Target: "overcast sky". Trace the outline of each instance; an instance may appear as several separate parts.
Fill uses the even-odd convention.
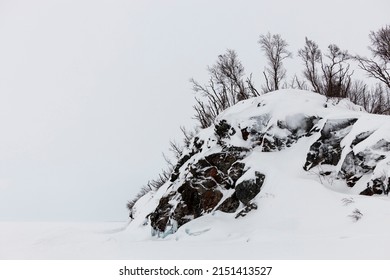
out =
[[[302,45],[306,36],[316,41],[323,49],[332,42],[352,52],[367,53],[368,33],[389,23],[390,2],[386,0],[354,1],[329,0],[325,1],[288,1],[166,0],[162,1],[128,0],[0,0],[0,220],[40,220],[97,221],[124,220],[128,217],[125,205],[146,182],[156,176],[164,166],[162,152],[167,152],[169,140],[180,138],[179,125],[191,127],[194,101],[189,78],[193,77],[199,81],[207,81],[206,67],[216,61],[217,56],[229,48],[236,50],[246,69],[247,74],[253,73],[255,82],[259,85],[264,64],[257,41],[260,34],[279,33],[290,45],[289,50],[295,54]],[[299,59],[286,63],[288,71],[293,72],[300,68]]]

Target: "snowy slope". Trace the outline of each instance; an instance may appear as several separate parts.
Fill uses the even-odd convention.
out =
[[[218,259],[390,259],[390,245],[388,241],[390,229],[390,200],[386,194],[389,182],[390,118],[386,116],[371,115],[346,100],[329,100],[312,92],[284,90],[241,102],[225,111],[215,120],[215,125],[200,132],[184,153],[169,181],[159,189],[148,193],[137,201],[132,211],[133,219],[127,223],[119,224],[85,225],[81,224],[61,225],[56,224],[0,223],[0,259],[12,258],[35,259]]]
[[[247,242],[262,245],[279,243],[284,245],[274,253],[267,252],[248,253],[250,257],[295,257],[347,256],[351,258],[368,256],[390,257],[390,250],[370,252],[356,250],[359,246],[367,250],[374,247],[373,243],[385,241],[390,230],[390,202],[386,192],[388,187],[389,165],[390,117],[372,115],[346,100],[328,100],[323,96],[309,92],[289,90],[284,90],[241,102],[223,112],[215,121],[216,125],[200,132],[197,141],[203,143],[200,148],[189,147],[185,163],[180,166],[178,175],[155,192],[151,192],[139,200],[133,210],[134,219],[126,231],[136,240],[155,240],[159,242],[222,242],[230,244]],[[223,183],[214,187],[222,193],[222,197],[213,209],[201,209],[201,213],[178,223],[172,220],[177,219],[180,205],[188,202],[180,191],[183,185],[190,183],[192,189],[197,189],[194,169],[202,159],[219,152],[226,151],[232,147],[247,149],[244,156],[237,160],[245,165],[242,176],[234,183],[233,188],[224,188]],[[247,204],[241,202],[236,211],[225,213],[217,208],[234,193],[238,185],[246,180],[254,180],[255,172],[261,172],[265,177],[259,193]],[[361,195],[363,191],[369,189],[374,179],[380,179],[383,185],[375,189],[377,193]],[[166,223],[166,228],[154,226],[151,217],[155,214]],[[361,151],[363,168],[352,162],[352,155],[358,155]],[[218,135],[218,125],[227,124],[225,134]],[[350,168],[358,172],[352,186],[350,175]],[[169,198],[169,207],[162,205],[162,200]],[[330,244],[337,245],[339,249],[328,248]],[[295,251],[300,247],[310,253]],[[245,209],[243,217],[237,215]],[[314,253],[312,248],[322,248]],[[248,209],[249,204],[257,207]]]

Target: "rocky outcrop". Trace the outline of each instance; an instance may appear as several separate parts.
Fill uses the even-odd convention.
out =
[[[269,115],[265,114],[251,119],[251,124],[243,128],[231,126],[226,119],[219,120],[214,128],[214,142],[213,147],[216,152],[207,153],[203,156],[198,156],[206,150],[210,139],[202,140],[196,137],[187,151],[179,160],[171,177],[171,186],[168,188],[169,192],[161,198],[155,210],[149,216],[150,222],[155,233],[163,236],[174,231],[191,220],[214,211],[221,211],[227,213],[236,213],[236,217],[244,216],[250,211],[257,208],[256,204],[251,201],[259,194],[266,176],[259,171],[255,171],[253,177],[242,179],[248,169],[242,160],[257,146],[265,152],[272,152],[282,150],[297,142],[299,138],[312,135],[315,131],[314,127],[319,118],[313,116],[307,117],[303,115],[293,116],[298,122],[293,123],[288,119],[280,120],[269,126]],[[231,140],[235,136],[246,142],[245,147],[231,145]]]
[[[358,180],[364,175],[373,171],[379,161],[384,159],[385,156],[373,152],[369,148],[363,151],[356,154],[352,151],[348,153],[341,167],[340,176],[345,179],[348,186],[353,187]]]
[[[308,170],[318,165],[323,164],[337,165],[341,157],[342,148],[340,144],[344,137],[349,133],[352,128],[352,126],[358,119],[339,119],[335,120],[328,120],[320,131],[321,136],[318,140],[311,145],[310,150],[307,155],[305,164],[303,169]]]
[[[276,153],[291,148],[303,138],[306,146],[302,151],[302,167],[308,174],[317,173],[320,183],[338,181],[339,185],[344,184],[347,191],[353,190],[358,186],[356,194],[367,195],[387,195],[390,190],[390,140],[388,119],[373,119],[349,103],[340,112],[340,101],[330,101],[313,93],[295,93],[284,101],[285,96],[280,92],[276,94],[279,99],[262,97],[240,103],[218,116],[213,126],[203,131],[192,140],[175,166],[169,181],[163,186],[153,210],[147,215],[149,224],[156,235],[163,236],[173,233],[182,226],[196,218],[218,211],[233,215],[237,218],[245,217],[249,212],[258,209],[259,195],[267,184],[267,174],[253,162],[253,156],[248,164],[248,158],[254,153]],[[290,103],[299,104],[292,107]],[[326,176],[330,180],[323,180]]]
[[[186,168],[184,172],[186,175],[180,183],[172,184],[172,190],[165,196],[161,198],[157,207],[150,217],[151,225],[156,232],[165,234],[173,231],[193,219],[216,210],[229,213],[234,213],[239,207],[241,203],[246,204],[259,193],[265,175],[259,176],[254,180],[245,180],[236,186],[236,182],[245,172],[245,164],[239,161],[248,153],[247,149],[232,147],[227,148],[222,148],[220,152],[213,153],[187,164]],[[230,197],[223,199],[225,193],[232,188],[236,190]],[[180,185],[176,188],[175,189],[175,185]]]
[[[382,139],[373,145],[367,147],[362,151],[355,153],[353,150],[347,154],[341,167],[340,176],[345,179],[349,187],[353,187],[364,175],[372,174],[372,177],[368,183],[366,189],[361,192],[362,195],[388,194],[390,189],[390,183],[388,175],[386,174],[386,165],[389,169],[389,159],[387,159],[390,149],[390,142]],[[378,170],[375,175],[374,172],[378,167],[379,163],[383,163],[382,165],[385,169],[380,172]],[[366,135],[370,135],[373,133],[365,134]]]
[[[347,186],[351,188],[365,175],[370,175],[371,179],[366,184],[366,188],[359,194],[371,196],[373,195],[388,194],[390,190],[390,184],[388,175],[386,175],[389,171],[389,167],[384,166],[380,167],[379,163],[383,161],[388,162],[387,156],[390,149],[390,142],[380,138],[374,145],[365,145],[365,140],[369,143],[370,138],[375,131],[365,131],[357,134],[348,146],[346,142],[343,147],[341,143],[350,133],[357,119],[348,119],[328,120],[320,131],[321,135],[319,139],[312,144],[306,158],[304,169],[308,170],[316,166],[327,165],[335,166],[340,164],[340,170],[334,169],[333,171],[321,172],[320,176],[332,176],[337,173],[336,179],[340,179],[345,180]],[[366,148],[355,151],[354,148],[361,143]],[[383,173],[378,176],[374,171]],[[342,157],[343,150],[346,153],[343,159]],[[350,150],[347,154],[344,150]]]
[[[253,147],[261,146],[263,152],[270,152],[279,151],[289,147],[298,141],[301,137],[310,136],[315,131],[314,127],[320,119],[315,116],[306,116],[302,114],[297,114],[288,116],[285,119],[279,120],[272,124],[271,121],[271,116],[267,114],[262,115],[251,118],[252,125],[241,129],[243,139],[251,142]]]
[[[265,175],[260,173],[261,172],[256,171],[255,174],[255,178],[249,180],[245,180],[236,185],[235,191],[236,189],[235,194],[238,200],[242,202],[243,204],[248,205],[253,198],[259,193],[264,181],[265,177]]]

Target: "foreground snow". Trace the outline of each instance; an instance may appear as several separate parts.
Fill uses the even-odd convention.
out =
[[[249,238],[245,233],[229,232],[227,226],[225,232],[208,230],[209,238],[202,238],[202,232],[210,228],[206,220],[198,222],[193,232],[183,233],[181,237],[174,239],[166,240],[156,239],[140,241],[134,241],[129,231],[120,228],[127,223],[104,223],[100,224],[84,223],[18,223],[0,222],[0,259],[166,259],[390,259],[390,246],[388,240],[388,232],[375,232],[375,227],[368,230],[362,230],[364,224],[353,223],[349,229],[338,232],[326,232],[322,233],[310,232],[304,233],[292,232],[289,228],[296,228],[299,222],[295,221],[287,222],[283,225],[274,225],[273,229],[258,230],[255,237]],[[224,217],[218,217],[216,227],[224,223]]]

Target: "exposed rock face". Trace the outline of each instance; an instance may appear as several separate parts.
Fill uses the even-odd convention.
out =
[[[379,163],[384,163],[381,165],[389,166],[389,159],[387,159],[388,152],[390,151],[390,142],[382,139],[376,143],[355,154],[354,150],[348,153],[341,167],[340,176],[346,180],[349,187],[353,187],[364,175],[369,174],[373,175],[371,179],[367,184],[367,188],[360,193],[363,195],[388,194],[390,189],[390,183],[388,175],[386,175],[386,170],[382,170],[382,175],[380,172],[376,172],[380,174],[374,174],[375,169],[377,169]]]
[[[348,153],[341,167],[340,175],[345,179],[349,187],[353,187],[358,180],[364,175],[371,172],[375,169],[377,162],[384,159],[386,156],[371,152],[372,150],[367,149],[363,151],[356,154],[352,151]]]
[[[246,205],[248,205],[253,198],[259,193],[264,181],[265,177],[266,176],[262,174],[256,170],[255,175],[255,179],[245,180],[237,184],[236,188],[236,192],[235,192],[237,199]]]
[[[216,209],[226,213],[235,213],[238,208],[240,204],[240,202],[237,197],[235,192],[233,195],[229,197],[221,203],[221,205]]]
[[[249,136],[243,135],[244,141],[246,137],[253,143],[251,147],[260,146],[264,152],[268,152],[279,151],[288,147],[297,142],[300,137],[309,136],[315,131],[314,127],[320,119],[315,116],[310,116],[308,117],[302,114],[297,114],[289,116],[285,119],[276,121],[276,123],[270,125],[271,117],[269,114],[264,114],[251,119],[253,122],[252,126],[245,128],[245,131],[249,130]]]
[[[384,194],[388,195],[390,190],[390,182],[388,176],[387,178],[381,177],[382,178],[377,178],[373,179],[367,184],[367,188],[360,193],[362,195],[364,195],[371,196],[375,194],[379,195]]]
[[[187,153],[180,158],[171,177],[171,185],[167,194],[161,198],[157,207],[149,216],[152,227],[156,233],[163,235],[174,232],[178,228],[191,220],[213,211],[221,211],[227,213],[238,213],[236,217],[244,216],[250,211],[257,208],[256,204],[251,202],[259,193],[265,179],[265,175],[256,170],[253,177],[241,179],[248,169],[243,161],[253,148],[259,147],[265,152],[279,151],[297,142],[299,138],[312,135],[315,131],[313,128],[319,119],[313,116],[307,117],[301,114],[293,116],[294,122],[289,119],[280,120],[269,126],[270,118],[268,113],[251,119],[250,125],[244,128],[234,127],[224,119],[218,121],[214,128],[214,139],[200,140],[197,136],[193,141]],[[245,147],[231,145],[232,137],[237,137],[246,142]],[[204,151],[208,149],[211,141],[215,152],[199,156]]]
[[[368,142],[375,131],[365,131],[357,134],[348,146],[346,142],[343,147],[341,144],[350,133],[357,119],[352,119],[348,119],[328,120],[320,131],[321,135],[319,139],[311,146],[304,165],[304,169],[308,170],[316,166],[323,165],[341,165],[340,170],[324,172],[319,175],[326,176],[332,176],[335,171],[337,174],[337,179],[344,179],[347,185],[352,188],[365,175],[371,175],[372,178],[368,181],[364,190],[360,192],[361,195],[388,194],[390,189],[390,183],[387,175],[383,175],[390,171],[388,169],[382,171],[383,174],[379,176],[374,172],[381,161],[388,162],[387,155],[390,150],[390,142],[380,138],[374,145],[364,145],[366,140]],[[365,148],[356,152],[354,148],[362,143]],[[349,149],[351,150],[342,158],[343,151]]]
[[[154,212],[150,215],[151,225],[156,231],[164,233],[172,231],[191,220],[216,209],[223,197],[223,193],[230,189],[234,189],[237,181],[244,172],[245,164],[240,162],[244,157],[248,151],[241,148],[232,147],[228,148],[222,148],[220,152],[214,153],[201,158],[193,163],[189,163],[186,168],[187,172],[185,178],[176,191],[171,191],[168,195],[161,198],[159,204]],[[218,210],[231,213],[236,211],[240,204],[234,192],[233,195],[218,208]],[[248,201],[253,198],[260,191],[260,187],[256,189],[252,186],[250,193],[241,195]],[[223,136],[228,137],[228,135]]]
[[[341,148],[340,144],[343,138],[349,133],[352,128],[352,126],[358,119],[340,119],[336,120],[328,120],[320,131],[321,137],[310,147],[310,151],[307,155],[306,162],[303,169],[307,170],[311,169],[311,168],[320,164],[324,164],[337,165],[341,157],[342,148]]]
[[[203,131],[193,139],[190,145],[186,148],[174,169],[169,182],[164,185],[152,210],[148,215],[149,221],[154,233],[163,236],[174,232],[182,226],[196,218],[218,211],[234,215],[235,218],[240,218],[257,209],[259,195],[267,185],[267,173],[259,168],[248,159],[254,153],[277,153],[294,146],[302,139],[305,146],[302,153],[302,165],[305,170],[318,175],[319,181],[327,177],[332,181],[337,180],[349,191],[357,189],[356,194],[367,195],[387,195],[390,190],[390,136],[388,132],[390,128],[389,119],[377,118],[369,125],[371,117],[359,111],[348,111],[352,105],[348,102],[347,109],[332,115],[339,102],[332,101],[332,105],[323,97],[317,96],[312,100],[313,93],[308,94],[297,93],[293,96],[304,109],[297,107],[290,108],[290,101],[259,98],[242,102],[223,113],[215,120],[215,125]],[[286,97],[279,93],[281,99]]]

